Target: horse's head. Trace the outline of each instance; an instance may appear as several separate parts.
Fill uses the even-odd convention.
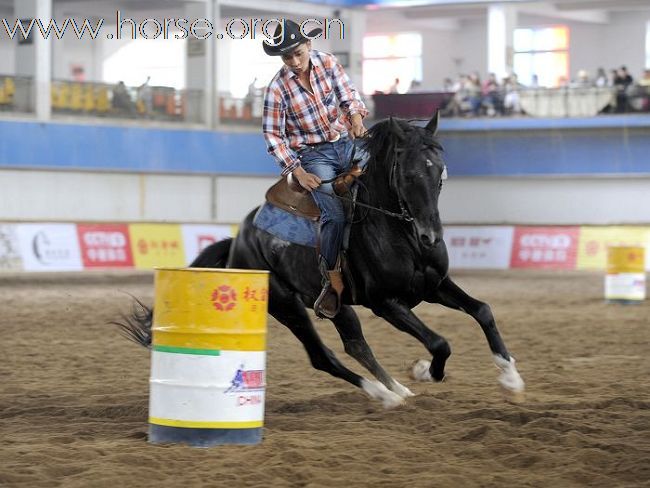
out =
[[[442,228],[438,208],[438,199],[446,173],[441,155],[442,149],[435,137],[439,118],[437,113],[424,127],[410,125],[405,121],[392,118],[376,125],[370,130],[368,147],[372,160],[370,171],[376,173],[376,177],[383,177],[388,184],[388,190],[404,215],[412,220],[420,246],[425,249],[434,248],[442,239]]]

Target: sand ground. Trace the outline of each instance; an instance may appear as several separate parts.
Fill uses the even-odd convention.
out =
[[[401,487],[583,487],[650,487],[650,302],[634,306],[606,305],[602,299],[602,274],[510,271],[456,273],[457,282],[475,296],[490,303],[503,336],[528,387],[523,404],[505,402],[484,336],[470,317],[437,306],[422,305],[415,310],[424,321],[450,341],[453,353],[447,366],[448,380],[441,384],[413,383],[405,372],[414,359],[428,357],[421,345],[364,309],[359,309],[366,336],[380,362],[418,395],[390,412],[350,385],[311,368],[303,348],[284,326],[269,320],[268,381],[264,442],[257,446],[223,446],[207,449],[147,444],[149,352],[124,340],[108,322],[130,308],[130,293],[150,303],[153,295],[152,274],[130,273],[0,275],[0,328],[3,350],[0,366],[0,486],[7,487],[193,487],[197,486],[322,487],[356,486]],[[332,324],[319,320],[317,327],[326,342],[354,371],[364,371],[344,353]]]

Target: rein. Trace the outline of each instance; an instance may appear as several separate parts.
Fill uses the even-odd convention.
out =
[[[394,189],[397,196],[401,212],[401,213],[394,212],[378,207],[356,201],[356,198],[351,198],[340,196],[335,193],[331,194],[320,190],[314,190],[314,191],[332,198],[337,198],[341,200],[346,201],[358,206],[379,212],[388,216],[407,222],[413,222],[413,218],[408,212],[404,205],[398,186],[395,184]],[[393,147],[394,159],[391,169],[390,180],[390,185],[393,186],[392,183],[397,177],[396,169],[399,162],[399,157],[401,153],[405,153],[405,150],[394,145]],[[331,183],[339,177],[337,177],[326,180],[322,180],[321,184]],[[354,150],[353,148],[352,159],[354,158]]]

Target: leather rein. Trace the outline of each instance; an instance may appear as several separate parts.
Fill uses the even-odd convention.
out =
[[[392,212],[383,208],[374,206],[357,201],[355,191],[354,198],[350,198],[317,190],[314,191],[333,198],[337,198],[341,200],[349,202],[354,206],[358,206],[379,212],[388,216],[407,222],[413,222],[413,218],[409,213],[405,206],[397,184],[393,185],[397,178],[397,166],[400,162],[400,156],[406,153],[405,148],[400,148],[395,144],[393,147],[393,162],[391,168],[389,183],[397,195],[401,213]],[[322,180],[320,184],[333,183],[339,176],[326,180]],[[350,161],[354,161],[355,149],[357,148],[353,146],[353,150]]]

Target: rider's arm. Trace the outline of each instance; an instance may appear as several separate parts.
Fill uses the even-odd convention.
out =
[[[269,87],[265,91],[263,110],[263,132],[266,143],[268,153],[274,157],[282,169],[282,175],[284,176],[300,166],[300,161],[296,152],[289,147],[285,135],[285,112],[286,108],[282,97],[279,91],[275,88]]]
[[[332,82],[335,93],[339,101],[339,105],[342,111],[351,119],[352,115],[357,114],[364,118],[368,115],[368,111],[365,105],[362,101],[358,92],[345,72],[343,68],[335,57],[333,57]]]

